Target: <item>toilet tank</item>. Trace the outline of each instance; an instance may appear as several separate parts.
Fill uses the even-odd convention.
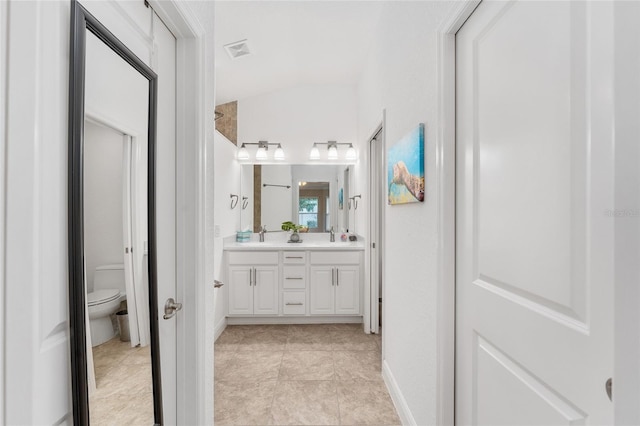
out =
[[[94,275],[94,291],[101,289],[117,289],[124,293],[126,292],[124,269],[124,264],[111,264],[109,265],[103,265],[96,267]]]

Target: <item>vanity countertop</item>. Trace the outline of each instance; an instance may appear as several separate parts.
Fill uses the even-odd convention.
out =
[[[252,239],[248,242],[236,242],[234,236],[224,238],[224,250],[231,250],[236,251],[241,250],[250,251],[273,250],[301,251],[312,250],[332,251],[347,250],[364,250],[365,246],[364,239],[358,235],[358,241],[352,242],[350,241],[344,242],[340,240],[340,234],[336,234],[336,242],[329,242],[329,234],[299,234],[303,242],[297,243],[288,243],[282,233],[278,233],[274,236],[267,233],[264,242],[259,242],[257,238],[257,234],[252,234]]]

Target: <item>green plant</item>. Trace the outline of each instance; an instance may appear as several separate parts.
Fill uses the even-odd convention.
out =
[[[304,226],[298,225],[290,221],[285,221],[287,222],[283,222],[281,226],[281,229],[285,231],[291,231],[296,232],[300,230]]]

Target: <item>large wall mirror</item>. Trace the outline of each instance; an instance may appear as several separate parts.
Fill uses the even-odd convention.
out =
[[[281,230],[282,222],[291,221],[309,228],[309,232],[328,232],[332,227],[337,231],[349,229],[349,207],[348,202],[352,181],[351,166],[341,165],[252,165],[248,164],[242,166],[241,184],[243,201],[241,208],[241,228],[258,232],[263,225],[269,232]]]
[[[157,75],[77,2],[73,0],[71,8],[71,35],[69,149],[69,247],[71,354],[74,424],[100,423],[163,424],[161,394],[157,301],[155,214],[155,164]],[[112,417],[118,411],[119,419]]]

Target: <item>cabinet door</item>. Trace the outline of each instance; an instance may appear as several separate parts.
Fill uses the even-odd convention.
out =
[[[229,269],[228,279],[229,291],[229,315],[242,315],[253,314],[253,289],[251,276],[252,272],[252,268],[248,266],[231,266]]]
[[[310,267],[310,314],[334,314],[334,304],[335,290],[333,273],[335,268],[329,267]]]
[[[261,266],[255,268],[255,276],[253,313],[256,314],[262,314],[277,315],[279,310],[278,308],[279,292],[278,266]]]
[[[335,312],[337,315],[350,314],[360,314],[360,291],[359,266],[341,266],[337,268],[337,272],[335,290],[336,294],[335,301]]]

